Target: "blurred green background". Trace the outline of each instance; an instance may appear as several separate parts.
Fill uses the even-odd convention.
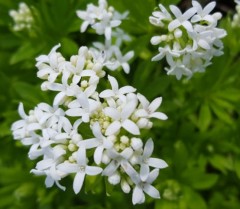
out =
[[[202,74],[196,74],[189,80],[183,79],[178,82],[174,76],[167,76],[163,68],[166,62],[150,62],[151,57],[156,54],[156,48],[152,47],[149,42],[150,38],[159,32],[149,24],[148,18],[160,2],[165,5],[174,4],[179,4],[183,9],[189,5],[189,1],[171,0],[138,0],[134,1],[124,0],[108,0],[109,4],[115,7],[120,12],[129,11],[128,19],[120,26],[134,39],[124,47],[124,51],[135,50],[135,55],[131,63],[131,72],[128,76],[122,72],[110,73],[118,78],[121,85],[129,84],[135,87],[150,100],[158,96],[163,96],[161,111],[167,114],[169,118],[166,122],[154,121],[154,126],[151,132],[145,133],[145,138],[153,137],[155,145],[154,155],[165,160],[169,164],[168,168],[162,170],[155,184],[161,195],[160,201],[149,198],[143,205],[132,206],[131,195],[123,194],[119,188],[115,188],[111,195],[107,197],[103,181],[101,187],[96,188],[89,184],[76,196],[72,189],[72,179],[68,178],[62,182],[67,186],[67,191],[63,192],[56,187],[46,189],[44,183],[44,177],[36,177],[29,173],[36,164],[27,158],[28,148],[13,140],[10,130],[11,124],[18,119],[17,106],[20,101],[24,103],[26,109],[32,108],[41,101],[51,104],[52,96],[50,92],[42,92],[40,88],[41,80],[36,77],[35,59],[38,55],[48,53],[51,48],[58,43],[62,44],[60,51],[68,58],[73,54],[77,53],[79,46],[85,45],[90,46],[92,41],[98,41],[101,37],[89,31],[83,34],[79,32],[81,21],[75,14],[76,9],[86,9],[87,0],[29,0],[25,1],[32,9],[35,21],[34,25],[31,31],[14,32],[11,28],[14,23],[8,13],[10,9],[17,9],[20,1],[14,0],[0,0],[0,209],[76,209],[87,208],[91,209],[124,208],[184,209],[240,209],[240,79],[240,28],[231,28],[231,19],[234,12],[234,3],[229,1],[219,1],[216,9],[224,12],[224,17],[219,26],[227,31],[228,35],[224,39],[224,55],[213,59],[213,64]]]

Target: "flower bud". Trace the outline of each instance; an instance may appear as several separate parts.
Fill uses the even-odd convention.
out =
[[[121,180],[120,176],[117,172],[108,177],[108,180],[110,184],[115,185],[121,182],[119,181]]]
[[[142,148],[143,144],[142,140],[140,138],[136,138],[135,137],[131,138],[131,145],[134,150],[138,150]]]
[[[124,180],[122,180],[121,183],[121,187],[124,193],[129,193],[131,189],[128,183]]]

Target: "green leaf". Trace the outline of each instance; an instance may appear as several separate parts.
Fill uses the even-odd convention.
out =
[[[211,122],[212,118],[211,112],[209,107],[208,103],[204,102],[202,106],[201,104],[200,111],[198,121],[198,125],[199,129],[203,132],[207,130]]]
[[[230,125],[233,125],[234,123],[233,119],[232,119],[227,111],[217,104],[213,103],[211,103],[210,106],[213,111],[219,119],[220,119],[224,122]]]
[[[239,179],[240,179],[240,158],[239,157],[235,159],[234,162],[234,169]]]
[[[199,193],[195,192],[195,191],[188,187],[185,187],[184,189],[183,196],[180,200],[180,207],[178,208],[185,209],[207,209],[207,207],[206,203],[202,197],[201,197]],[[185,207],[181,207],[182,204]]]
[[[33,47],[33,45],[30,42],[24,43],[13,55],[10,60],[10,64],[12,64],[12,65],[20,62],[26,60],[31,60],[29,59],[33,60],[35,56],[38,52],[38,50],[36,50],[40,47],[39,46]]]
[[[226,174],[227,170],[233,170],[233,163],[231,158],[226,156],[218,155],[220,154],[216,154],[212,156],[209,160],[212,165],[213,166],[221,171]]]
[[[206,174],[202,173],[200,174],[196,176],[197,175],[191,175],[194,176],[192,184],[192,187],[196,189],[203,190],[211,188],[212,186],[216,184],[218,179],[218,175],[216,174]]]

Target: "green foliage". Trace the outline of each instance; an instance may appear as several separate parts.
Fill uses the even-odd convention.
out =
[[[126,50],[135,50],[135,57],[131,64],[131,74],[127,75],[117,72],[116,76],[122,84],[131,84],[150,99],[159,96],[163,97],[162,111],[168,115],[169,119],[165,122],[156,121],[151,133],[145,133],[146,137],[151,136],[155,141],[154,155],[164,159],[169,164],[169,168],[162,170],[155,186],[161,191],[161,200],[148,199],[144,205],[132,206],[130,195],[123,194],[120,189],[104,183],[104,178],[87,178],[85,185],[85,190],[76,196],[72,190],[72,179],[67,179],[63,183],[68,189],[66,193],[55,187],[47,189],[44,184],[44,178],[34,176],[29,172],[35,166],[27,157],[27,149],[14,140],[10,131],[11,123],[18,119],[17,108],[19,101],[23,102],[28,110],[41,101],[51,103],[52,95],[48,92],[40,92],[40,81],[36,76],[35,59],[37,55],[47,53],[57,43],[62,43],[61,52],[67,56],[76,53],[80,45],[89,45],[94,40],[92,34],[80,34],[79,29],[81,22],[76,16],[75,11],[86,7],[88,0],[28,0],[26,4],[31,5],[35,20],[35,24],[32,32],[15,32],[11,30],[12,21],[8,14],[9,9],[16,9],[19,1],[11,0],[0,0],[0,126],[0,209],[76,209],[87,208],[91,209],[130,208],[181,209],[238,209],[240,205],[240,82],[240,58],[239,54],[240,44],[240,28],[231,28],[231,17],[225,17],[221,23],[221,27],[227,30],[228,35],[224,40],[224,55],[213,59],[213,64],[207,68],[206,72],[201,74],[195,74],[192,79],[178,81],[173,77],[167,76],[164,70],[164,62],[149,62],[157,52],[150,47],[149,40],[155,33],[153,28],[148,22],[148,17],[157,5],[155,0],[120,1],[110,0],[108,2],[121,12],[129,10],[129,18],[123,22],[123,28],[132,36],[133,41],[126,46]],[[166,5],[178,3],[180,1],[166,1],[159,1]]]

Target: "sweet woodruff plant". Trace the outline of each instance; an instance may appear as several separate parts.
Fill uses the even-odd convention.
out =
[[[134,55],[132,50],[123,55],[121,51],[122,43],[132,39],[119,26],[128,13],[121,14],[107,4],[106,0],[99,0],[98,5],[88,4],[87,9],[83,11],[77,11],[77,16],[82,19],[81,32],[85,32],[89,26],[99,35],[104,35],[104,43],[96,42],[89,48],[85,46],[80,47],[77,55],[72,55],[68,61],[58,50],[60,44],[54,46],[48,55],[42,55],[36,58],[37,76],[44,81],[41,86],[42,91],[52,91],[56,93],[52,104],[41,103],[27,113],[24,110],[23,104],[21,102],[18,109],[21,119],[12,124],[12,131],[15,140],[20,140],[24,146],[30,146],[28,155],[31,160],[37,160],[36,167],[30,171],[37,175],[46,175],[45,185],[51,188],[55,183],[59,188],[66,190],[61,180],[70,175],[74,176],[73,181],[73,189],[76,194],[81,191],[86,176],[102,175],[107,178],[108,182],[113,185],[119,185],[124,193],[132,193],[132,204],[144,203],[146,194],[154,198],[160,198],[159,192],[153,185],[154,180],[158,177],[159,170],[167,167],[167,163],[163,160],[152,156],[154,145],[153,138],[142,138],[142,129],[150,130],[153,125],[152,118],[166,120],[167,116],[158,110],[162,102],[162,96],[149,101],[132,86],[126,86],[120,87],[117,79],[110,75],[108,70],[112,71],[122,68],[127,74],[131,70],[128,62]],[[215,6],[214,2],[202,8],[196,1],[192,1],[193,7],[182,14],[176,6],[170,6],[171,14],[167,11],[163,5],[159,5],[160,11],[155,11],[149,19],[152,24],[163,29],[160,35],[154,36],[151,40],[152,44],[159,45],[159,54],[153,57],[153,61],[161,60],[165,55],[170,66],[166,69],[168,74],[174,74],[179,80],[184,75],[191,77],[194,72],[203,71],[210,63],[211,58],[222,53],[222,43],[219,39],[226,35],[225,31],[216,27],[218,21],[221,17],[220,13],[209,14]],[[102,90],[102,83],[106,82],[106,76],[111,88]]]

